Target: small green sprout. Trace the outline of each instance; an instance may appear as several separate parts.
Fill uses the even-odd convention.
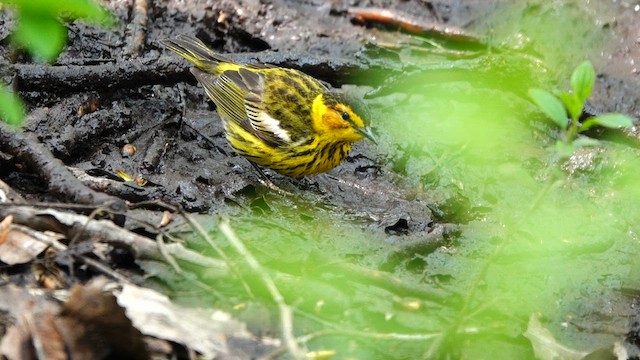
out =
[[[569,157],[580,146],[595,146],[600,143],[596,140],[579,134],[595,126],[611,128],[633,127],[631,117],[618,113],[609,113],[591,117],[580,123],[579,119],[584,106],[592,91],[595,81],[595,71],[590,61],[584,61],[574,71],[571,78],[572,92],[557,92],[553,94],[548,91],[534,88],[529,90],[528,94],[538,108],[554,122],[562,131],[561,137],[556,143],[556,148],[561,157]]]

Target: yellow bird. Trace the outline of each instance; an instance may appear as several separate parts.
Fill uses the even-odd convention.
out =
[[[216,106],[224,125],[226,137],[232,147],[251,162],[272,169],[281,174],[297,178],[325,172],[339,165],[349,152],[353,143],[365,138],[374,139],[369,127],[363,118],[355,112],[342,95],[330,91],[316,79],[297,70],[277,67],[265,64],[245,65],[236,63],[214,52],[198,39],[186,35],[173,39],[163,40],[162,44],[195,65],[191,71]]]

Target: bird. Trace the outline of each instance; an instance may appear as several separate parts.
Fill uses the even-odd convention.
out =
[[[269,64],[243,64],[237,63],[210,49],[200,39],[187,35],[181,35],[174,39],[164,39],[160,43],[196,66],[189,69],[215,105],[222,121],[226,138],[233,149],[252,163],[289,177],[300,178],[326,172],[336,167],[346,158],[354,143],[366,138],[376,142],[367,119],[355,111],[356,105],[351,104],[346,95],[331,91],[321,82],[299,70],[274,66]]]

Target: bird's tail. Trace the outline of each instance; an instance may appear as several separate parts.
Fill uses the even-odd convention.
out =
[[[232,64],[234,62],[216,53],[205,45],[202,41],[194,37],[186,35],[181,35],[174,39],[166,39],[159,41],[162,45],[186,59],[200,69],[211,74],[217,74],[221,72],[219,63]]]

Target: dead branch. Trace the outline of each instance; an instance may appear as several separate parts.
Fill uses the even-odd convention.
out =
[[[31,169],[37,173],[47,185],[50,192],[61,196],[74,203],[88,204],[106,208],[117,213],[122,213],[126,211],[126,206],[124,201],[106,194],[95,191],[87,187],[70,172],[63,163],[52,154],[37,138],[35,134],[18,131],[14,131],[7,125],[0,123],[0,149],[15,156],[29,165]]]
[[[146,37],[148,18],[148,12],[149,0],[135,0],[133,8],[134,15],[132,21],[128,24],[127,29],[129,32],[129,37],[127,46],[125,49],[125,53],[133,57],[138,57],[143,54]]]
[[[152,58],[139,58],[132,60],[114,62],[96,65],[72,65],[52,66],[36,64],[18,64],[11,66],[19,82],[19,91],[60,92],[68,92],[104,89],[136,88],[140,86],[183,81],[190,76],[187,65],[176,59],[167,58],[158,59]]]
[[[54,237],[41,232],[36,231],[24,225],[12,225],[13,228],[25,234],[27,234],[33,238],[59,251],[67,251],[68,247],[61,243]],[[112,269],[96,260],[90,258],[86,256],[78,254],[74,254],[75,257],[91,267],[105,274],[122,283],[132,283],[129,279]]]
[[[353,7],[348,9],[348,14],[362,22],[373,22],[382,24],[395,26],[410,33],[415,34],[439,37],[447,40],[480,44],[481,42],[479,38],[459,28],[451,26],[444,26],[438,23],[416,18],[406,13],[396,10],[381,8],[373,8]]]
[[[216,269],[223,272],[227,271],[227,266],[224,262],[210,258],[185,248],[181,243],[165,244],[162,252],[159,248],[158,244],[152,240],[120,227],[108,220],[98,220],[92,219],[87,216],[64,212],[51,209],[41,210],[25,206],[3,206],[0,210],[0,219],[13,214],[14,223],[25,225],[37,230],[52,230],[63,234],[69,239],[76,236],[79,231],[84,238],[90,237],[98,239],[103,242],[111,244],[123,245],[132,249],[136,259],[145,259],[161,261],[165,261],[164,252],[179,260],[200,266]]]
[[[189,64],[175,57],[164,56],[159,58],[137,58],[133,60],[111,62],[97,65],[70,65],[52,66],[36,64],[16,64],[10,67],[9,71],[14,71],[19,83],[19,91],[58,92],[73,92],[106,89],[136,88],[144,85],[171,84],[186,81],[195,82],[189,71]],[[267,63],[279,66],[299,69],[313,76],[327,81],[338,86],[351,76],[365,71],[374,70],[374,66],[350,59],[342,59],[313,57],[308,54],[282,53],[268,51],[257,53],[247,53],[225,54],[229,58],[240,63]],[[364,76],[362,81],[368,80]]]

